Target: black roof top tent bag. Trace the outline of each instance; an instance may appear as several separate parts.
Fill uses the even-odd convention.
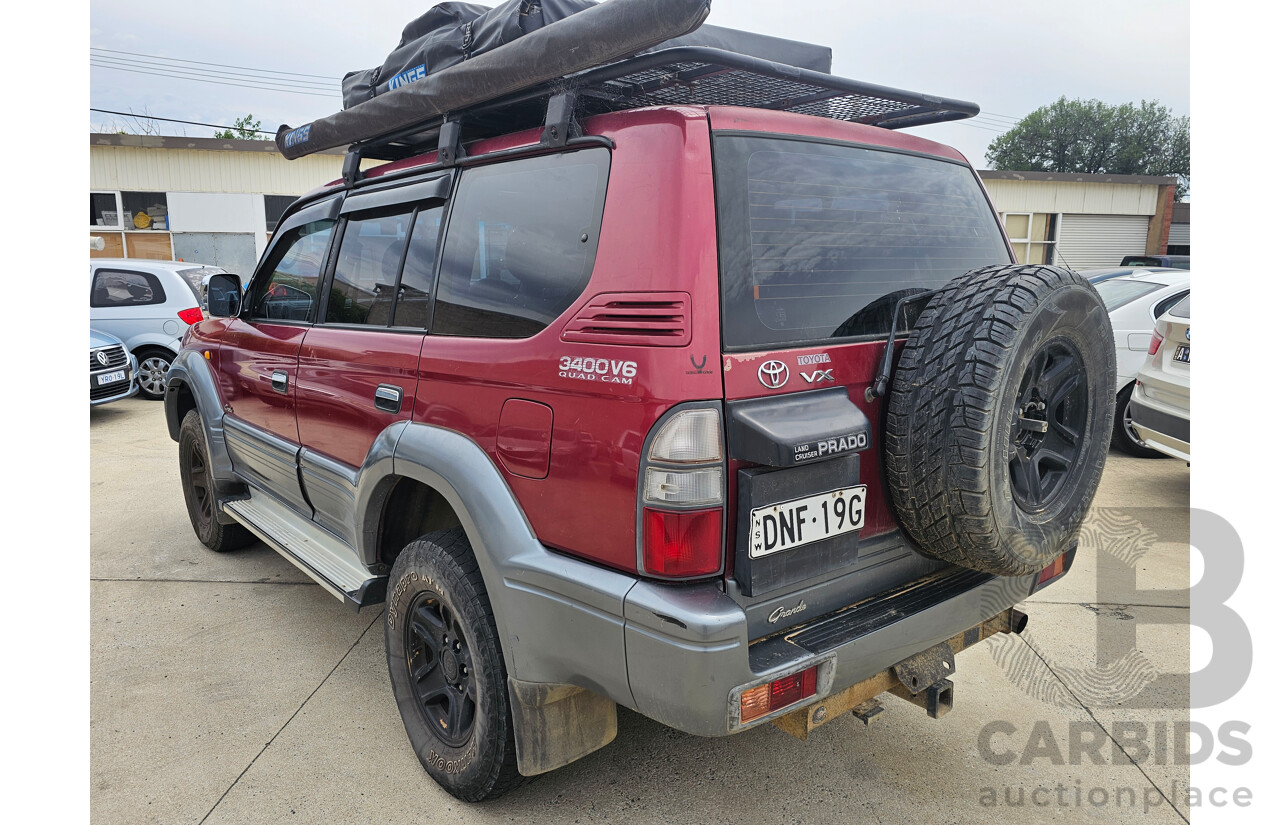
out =
[[[471,3],[442,2],[405,26],[400,41],[381,66],[348,73],[343,80],[343,109],[348,108],[497,48],[539,29],[597,5],[596,0],[510,0],[492,9]],[[657,48],[694,46],[718,48],[825,73],[831,70],[831,48],[702,24],[691,34],[664,41]]]
[[[455,23],[481,7],[456,3],[442,4],[407,27],[401,44],[410,51],[389,57],[375,84],[372,74],[364,80],[369,99],[300,127],[280,126],[275,143],[289,160],[338,146],[350,145],[343,177],[356,184],[360,158],[400,159],[441,146],[443,166],[458,162],[464,124],[470,139],[542,126],[544,140],[564,142],[580,117],[648,106],[743,106],[804,114],[895,129],[974,117],[981,109],[974,103],[877,85],[830,75],[830,49],[745,32],[701,26],[709,11],[710,0],[609,0],[572,13],[573,4],[587,0],[522,0],[494,8],[493,29],[482,39],[488,51],[467,58],[460,47],[467,33]],[[421,55],[422,64],[386,77],[386,73]],[[441,38],[431,46],[416,41],[434,32]],[[426,59],[453,63],[427,71]],[[532,4],[541,12],[535,28],[530,20]],[[349,76],[351,90],[360,84]],[[413,75],[391,83],[407,71]]]
[[[523,0],[512,0],[492,11],[499,14],[481,34],[490,50],[391,89],[340,112],[293,130],[282,126],[276,137],[281,153],[290,159],[394,131],[636,54],[675,37],[690,33],[704,21],[710,10],[710,0],[615,0],[592,6],[555,23],[545,24],[505,43],[501,39],[519,30],[518,14]],[[446,14],[466,16],[457,3]],[[518,20],[513,28],[509,19],[514,8]],[[569,0],[556,0],[557,9]]]

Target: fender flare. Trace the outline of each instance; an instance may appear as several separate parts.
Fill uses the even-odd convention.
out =
[[[539,541],[515,496],[490,456],[475,441],[454,431],[431,425],[405,422],[384,431],[366,459],[357,490],[360,551],[367,564],[371,560],[385,498],[398,478],[411,478],[436,490],[453,508],[471,544],[488,591],[509,676],[524,682],[576,685],[634,709],[626,668],[623,629],[624,599],[638,579],[549,550]],[[390,448],[392,455],[389,467],[384,454]]]
[[[223,431],[224,414],[212,369],[207,361],[197,350],[182,350],[170,366],[164,401],[167,427],[171,438],[177,442],[182,422],[178,403],[181,392],[185,389],[191,392],[204,429],[212,475],[220,492],[234,491],[239,482],[235,475],[233,465],[226,447]]]

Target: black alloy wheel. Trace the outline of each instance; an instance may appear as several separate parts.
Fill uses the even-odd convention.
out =
[[[495,798],[523,783],[515,751],[515,729],[504,661],[496,622],[476,557],[462,527],[432,532],[410,543],[396,556],[388,582],[385,628],[386,657],[392,690],[411,746],[429,776],[456,798],[472,802]]]
[[[1038,512],[1052,504],[1079,458],[1088,415],[1088,385],[1083,359],[1077,348],[1065,338],[1056,338],[1044,343],[1034,355],[1020,383],[1013,424],[1010,430],[1009,465],[1013,499],[1025,512]]]
[[[226,552],[243,548],[255,542],[255,536],[242,525],[233,523],[222,524],[217,517],[218,497],[208,456],[203,425],[199,413],[194,410],[187,412],[180,428],[178,450],[180,475],[184,500],[194,532],[204,545],[215,552]]]
[[[197,439],[189,439],[182,446],[180,462],[184,483],[183,488],[190,516],[197,534],[202,536],[208,533],[210,524],[213,519],[213,499],[209,487],[207,461],[202,444]]]
[[[469,644],[456,616],[434,590],[427,589],[418,593],[405,617],[406,658],[414,695],[425,720],[443,742],[453,747],[462,747],[471,736],[475,725],[477,702],[476,677]]]

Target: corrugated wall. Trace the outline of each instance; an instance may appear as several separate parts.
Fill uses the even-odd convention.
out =
[[[342,155],[314,155],[290,161],[277,154],[264,152],[218,151],[108,146],[90,146],[90,190],[252,193],[290,195],[297,196],[341,176]]]
[[[1000,180],[983,180],[998,212],[1068,213],[1100,215],[1154,215],[1156,211],[1159,186],[1143,184],[1089,183]]]

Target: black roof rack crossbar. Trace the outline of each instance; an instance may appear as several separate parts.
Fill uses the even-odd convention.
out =
[[[589,70],[448,115],[448,122],[459,124],[468,141],[529,128],[544,128],[544,140],[562,141],[577,118],[630,109],[661,105],[738,106],[792,112],[895,129],[964,119],[979,114],[978,104],[858,81],[713,48],[683,47],[653,52]],[[444,119],[439,117],[351,145],[363,157],[393,160],[436,149]],[[557,137],[549,138],[551,120],[557,124]],[[573,113],[564,110],[566,100],[573,104]]]

